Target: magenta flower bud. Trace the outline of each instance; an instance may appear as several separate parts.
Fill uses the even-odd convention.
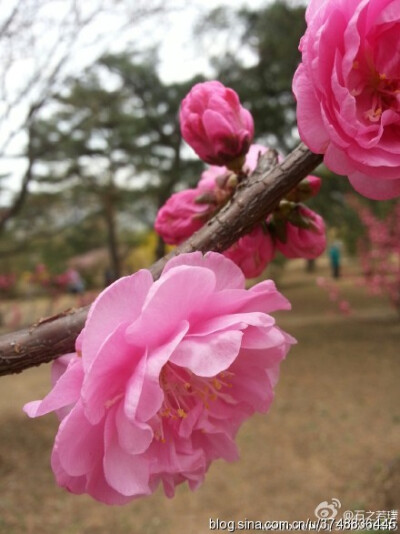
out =
[[[209,211],[210,207],[208,204],[195,202],[201,193],[200,189],[189,189],[173,194],[158,212],[155,222],[155,231],[162,237],[166,243],[173,245],[177,245],[189,237],[196,231],[202,227]]]
[[[284,242],[278,238],[276,244],[278,250],[288,258],[297,258],[314,259],[321,255],[326,247],[326,238],[325,225],[322,217],[310,209],[304,206],[299,206],[299,215],[301,218],[301,225],[296,225],[289,222],[286,223],[286,241]]]
[[[297,203],[299,202],[303,202],[317,195],[321,187],[322,180],[317,176],[309,175],[298,183],[296,187],[289,192],[285,197],[286,200]]]
[[[321,187],[321,179],[318,177],[313,175],[309,175],[300,183],[304,183],[305,188],[307,189],[309,193],[309,197],[313,197],[317,195]]]
[[[239,239],[239,240],[222,254],[227,257],[240,267],[243,273],[246,278],[254,278],[260,275],[275,255],[275,244],[269,232],[265,232],[260,224],[248,234]]]
[[[182,102],[180,110],[180,119],[182,136],[204,162],[214,165],[225,166],[236,171],[240,170],[244,162],[244,157],[248,151],[254,135],[254,123],[250,112],[242,107],[236,92],[217,81],[212,81],[196,84]]]

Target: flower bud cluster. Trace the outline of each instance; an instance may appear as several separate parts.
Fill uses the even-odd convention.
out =
[[[203,226],[232,196],[238,183],[256,169],[260,156],[268,151],[267,147],[251,143],[254,133],[253,120],[249,112],[242,107],[237,94],[220,83],[214,81],[195,85],[182,103],[180,114],[182,135],[187,142],[206,163],[212,164],[202,175],[197,187],[175,193],[159,211],[155,223],[155,228],[167,244],[178,245]],[[325,228],[322,218],[301,203],[317,194],[322,182],[317,176],[308,176],[289,192],[271,216],[227,249],[224,254],[240,267],[247,279],[259,276],[278,251],[290,258],[317,258],[326,247]]]

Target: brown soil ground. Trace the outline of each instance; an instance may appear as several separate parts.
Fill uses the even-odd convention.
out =
[[[280,289],[293,303],[293,312],[279,314],[279,324],[299,340],[283,364],[275,401],[269,413],[253,417],[241,430],[238,439],[242,460],[233,464],[218,462],[212,465],[203,486],[193,494],[183,485],[173,500],[167,500],[160,490],[153,496],[122,507],[107,507],[84,496],[73,496],[55,486],[49,464],[50,452],[57,425],[53,415],[31,421],[20,411],[23,403],[43,396],[49,389],[49,368],[45,366],[27,371],[20,376],[0,377],[0,534],[200,534],[209,532],[209,518],[228,520],[299,520],[314,517],[314,509],[322,501],[341,500],[343,510],[388,510],[400,508],[400,394],[399,387],[400,365],[400,321],[384,297],[372,297],[356,284],[350,267],[339,283],[341,294],[352,303],[353,313],[349,316],[342,316],[329,301],[327,294],[316,286],[315,276],[328,273],[322,268],[315,274],[304,274],[302,265],[293,263],[281,279]]]

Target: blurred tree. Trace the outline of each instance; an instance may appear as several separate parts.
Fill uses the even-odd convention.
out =
[[[110,267],[114,278],[121,275],[121,252],[118,243],[119,229],[152,227],[156,208],[165,202],[177,183],[192,184],[198,179],[201,163],[196,160],[181,160],[181,140],[177,115],[180,101],[197,78],[183,84],[163,85],[156,72],[155,54],[137,60],[126,54],[103,57],[96,65],[86,71],[81,79],[70,79],[62,92],[51,101],[45,118],[37,119],[33,122],[31,147],[35,163],[32,171],[37,190],[47,195],[48,218],[57,213],[57,224],[66,227],[86,226],[88,231],[82,236],[90,247],[90,222],[101,221],[99,229],[93,230],[96,236],[105,235],[110,257]],[[40,218],[32,217],[31,226],[40,226]],[[162,255],[164,250],[159,245],[157,254]]]
[[[221,46],[216,47],[217,53],[210,58],[217,79],[238,91],[242,101],[252,113],[255,119],[256,136],[258,140],[287,152],[297,143],[295,105],[291,87],[293,74],[300,59],[298,48],[299,41],[305,29],[305,8],[301,6],[292,6],[285,2],[279,0],[261,9],[255,10],[243,9],[235,12],[228,8],[217,8],[199,22],[197,30],[203,38],[203,43],[208,50],[213,50],[212,42],[218,41]],[[225,36],[222,40],[221,34]]]
[[[18,213],[26,198],[32,177],[32,155],[30,151],[31,126],[37,115],[54,92],[61,87],[68,74],[79,71],[103,54],[104,50],[121,49],[121,44],[132,43],[140,34],[131,30],[151,17],[163,13],[170,8],[168,0],[137,0],[133,2],[116,2],[112,0],[93,0],[89,2],[79,2],[71,0],[10,0],[2,3],[0,15],[0,123],[0,156],[3,169],[0,192],[0,232],[4,230],[8,221]]]
[[[140,117],[136,117],[134,122],[129,122],[129,127],[125,132],[124,148],[129,151],[137,173],[151,174],[153,178],[153,185],[148,188],[148,195],[152,196],[155,201],[157,209],[162,206],[173,192],[176,185],[190,186],[197,183],[203,164],[197,159],[182,158],[182,142],[178,114],[180,103],[194,84],[204,81],[203,77],[197,76],[185,82],[166,84],[162,83],[157,74],[156,67],[156,56],[154,50],[144,62],[134,63],[129,55],[125,54],[106,56],[100,62],[118,76],[123,86],[133,98],[134,104],[139,111]],[[157,258],[162,257],[165,253],[164,241],[159,237],[156,249]],[[155,222],[152,216],[151,225]]]

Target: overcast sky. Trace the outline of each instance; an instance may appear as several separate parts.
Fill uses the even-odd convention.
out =
[[[194,26],[200,15],[218,6],[226,6],[233,10],[245,7],[256,9],[272,2],[269,0],[170,0],[174,10],[168,14],[142,21],[123,33],[118,31],[118,24],[123,25],[124,20],[116,9],[113,17],[98,17],[82,37],[82,50],[79,39],[75,44],[75,50],[71,52],[71,60],[66,67],[66,72],[78,76],[84,67],[90,65],[98,55],[105,51],[111,52],[122,51],[132,36],[140,47],[159,45],[160,63],[160,75],[165,82],[180,81],[187,79],[198,73],[211,75],[207,68],[207,53],[199,47],[193,35]],[[14,61],[9,69],[9,78],[6,86],[0,84],[0,88],[7,87],[8,93],[7,98],[0,94],[0,149],[12,128],[18,130],[18,120],[23,124],[30,101],[37,99],[40,94],[40,86],[30,99],[26,98],[6,116],[6,104],[24,83],[28,79],[30,66],[34,61],[33,53],[29,47],[22,43],[25,48],[15,55],[18,61]],[[65,12],[60,8],[68,6],[68,0],[51,0],[46,6],[50,7],[47,14],[54,21],[41,26],[36,30],[37,48],[43,67],[51,69],[51,54],[58,44],[57,24],[62,29]],[[3,157],[0,161],[0,175],[11,173],[7,183],[11,189],[17,189],[26,166],[25,160]],[[14,137],[5,154],[16,154],[22,151],[26,142],[26,136],[23,132]],[[84,45],[84,41],[96,34],[101,35],[101,49]],[[137,6],[139,0],[125,0],[121,3],[114,5],[131,8]],[[0,206],[8,203],[10,196],[6,191],[0,192]],[[218,43],[216,39],[210,45],[208,52],[218,53]],[[78,5],[85,9],[93,8],[96,4],[90,0]],[[13,4],[26,0],[8,0],[7,7],[11,12]],[[4,66],[4,54],[0,47],[0,68]],[[0,15],[0,23],[7,15],[4,9]],[[25,13],[27,24],[30,24],[29,13]],[[292,0],[294,4],[303,0]]]
[[[194,74],[201,73],[208,74],[207,69],[207,59],[205,55],[201,56],[198,55],[199,49],[196,44],[193,34],[194,26],[200,15],[219,6],[226,6],[233,10],[243,7],[254,9],[267,5],[271,1],[267,0],[202,0],[179,12],[170,15],[171,25],[165,32],[160,53],[161,64],[160,67],[160,75],[166,82],[175,81],[180,81],[190,78]],[[215,46],[219,46],[216,42]]]

